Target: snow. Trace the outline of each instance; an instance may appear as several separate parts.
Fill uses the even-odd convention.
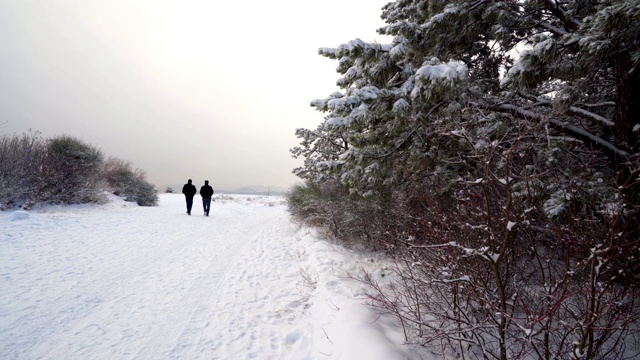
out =
[[[548,38],[546,39],[541,41],[535,44],[532,51],[535,53],[540,53],[544,52],[549,51],[556,45],[556,41],[552,38]],[[523,53],[523,57],[527,52],[526,49]]]
[[[402,99],[398,99],[393,105],[393,111],[401,113],[409,110],[410,106],[410,105],[406,100],[401,98]]]
[[[342,117],[333,117],[326,120],[326,124],[330,126],[341,127],[347,126],[351,124],[352,120],[353,119]]]
[[[18,210],[11,213],[9,220],[14,221],[24,220],[25,219],[29,217],[29,213],[27,211],[19,210]]]
[[[389,56],[393,59],[398,59],[405,55],[406,53],[406,49],[404,45],[405,44],[401,42],[394,46],[393,46],[389,52]]]
[[[467,74],[468,69],[464,63],[457,61],[448,61],[450,62],[434,65],[425,65],[416,71],[416,77],[421,78],[428,79],[433,82],[439,81],[451,83],[458,79],[465,79]]]
[[[338,52],[348,52],[352,51],[356,48],[365,48],[369,45],[368,44],[358,38],[357,38],[347,42],[349,43],[342,44],[337,48]]]
[[[426,357],[404,343],[403,332],[393,317],[383,316],[364,304],[364,287],[344,275],[357,273],[360,268],[376,271],[383,261],[371,254],[365,256],[320,239],[314,231],[290,222],[283,197],[229,196],[215,196],[210,217],[204,217],[196,200],[192,217],[185,214],[183,195],[161,194],[159,207],[141,207],[114,197],[105,205],[48,206],[0,213],[0,359],[401,359]]]
[[[500,85],[504,87],[508,85],[514,79],[521,76],[526,72],[526,68],[521,59],[517,58],[507,72],[506,76],[500,80]]]
[[[489,259],[494,263],[498,263],[499,258],[500,260],[500,255],[499,253],[495,253],[487,252],[486,255],[487,258]]]
[[[551,197],[543,203],[543,209],[545,213],[549,217],[556,217],[562,213],[565,208],[566,201],[571,199],[571,195],[560,189],[553,193]]]

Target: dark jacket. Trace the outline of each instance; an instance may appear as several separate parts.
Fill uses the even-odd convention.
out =
[[[213,188],[209,185],[205,185],[201,187],[200,191],[200,195],[204,198],[211,198],[214,193],[214,192]]]
[[[189,197],[193,197],[197,192],[197,191],[196,187],[192,184],[190,183],[188,183],[183,186],[182,192],[185,196]]]

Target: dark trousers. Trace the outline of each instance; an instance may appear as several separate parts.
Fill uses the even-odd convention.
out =
[[[187,213],[190,213],[193,205],[193,196],[185,196],[186,199]]]
[[[209,198],[202,198],[204,212],[207,214],[209,214],[211,201],[213,199]]]

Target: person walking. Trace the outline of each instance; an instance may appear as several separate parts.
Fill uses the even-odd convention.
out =
[[[214,192],[213,188],[209,185],[209,181],[205,179],[205,184],[201,187],[200,191],[200,195],[202,196],[203,207],[205,216],[209,216],[210,207],[212,198],[212,196]]]
[[[192,180],[188,178],[188,182],[183,187],[182,192],[185,196],[186,201],[187,213],[189,215],[191,215],[191,211],[193,203],[193,198],[197,192],[197,191],[196,187],[192,184]]]

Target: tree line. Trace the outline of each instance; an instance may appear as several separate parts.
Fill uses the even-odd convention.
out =
[[[22,134],[3,135],[0,139],[0,209],[4,210],[10,207],[19,206],[27,209],[38,203],[68,204],[99,203],[105,201],[105,190],[124,197],[126,201],[134,201],[142,206],[156,206],[158,201],[157,190],[146,179],[146,175],[142,170],[134,168],[131,163],[114,157],[106,158],[102,151],[94,146],[67,134],[46,139],[35,131]]]
[[[399,317],[408,339],[446,357],[498,359],[620,359],[638,356],[640,235],[640,1],[452,1],[398,0],[384,6],[381,13],[386,25],[377,31],[394,39],[388,44],[370,43],[356,39],[335,48],[320,48],[320,55],[338,61],[339,91],[310,103],[326,117],[315,129],[297,129],[300,145],[290,151],[305,162],[293,172],[305,181],[288,194],[289,211],[299,220],[326,229],[329,236],[348,242],[361,242],[388,253],[395,261],[393,275],[381,280],[365,274],[359,278],[373,289],[369,296],[372,304]]]

